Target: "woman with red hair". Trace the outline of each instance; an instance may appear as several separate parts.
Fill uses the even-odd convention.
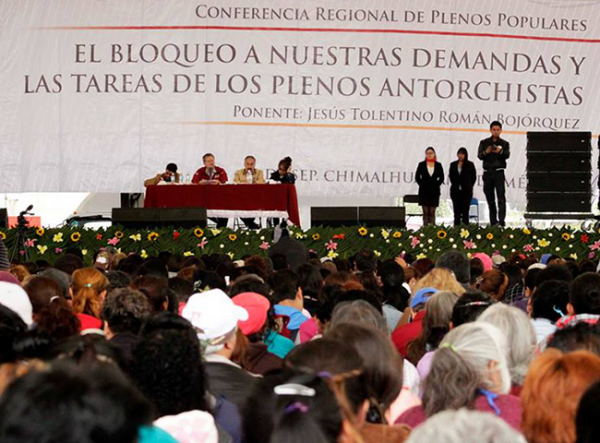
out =
[[[521,427],[523,433],[529,443],[575,443],[576,439],[575,419],[578,405],[582,396],[591,385],[600,379],[600,357],[586,351],[578,351],[566,354],[556,349],[548,349],[533,361],[528,372],[521,395],[521,399],[523,410],[523,419]]]

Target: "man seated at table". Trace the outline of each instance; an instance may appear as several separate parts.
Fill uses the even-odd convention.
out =
[[[228,178],[225,170],[215,165],[215,159],[214,155],[210,153],[206,153],[202,158],[204,165],[203,167],[197,170],[192,179],[192,183],[204,185],[217,185],[226,183]],[[215,222],[218,228],[223,228],[227,226],[228,218],[211,218],[209,219]]]
[[[226,183],[228,179],[226,171],[222,168],[215,166],[215,158],[213,154],[207,153],[202,158],[204,165],[203,167],[197,170],[192,179],[192,183],[199,184],[208,184],[217,185]]]
[[[180,174],[177,173],[178,168],[175,163],[169,163],[163,173],[159,173],[154,177],[151,178],[144,181],[144,186],[146,187],[158,184],[162,182],[168,183],[172,182],[179,183],[180,179]]]
[[[255,168],[256,160],[254,156],[248,155],[244,160],[244,168],[236,171],[234,177],[234,183],[239,184],[264,184],[265,182],[263,171]],[[249,229],[258,229],[259,227],[254,218],[240,218]]]

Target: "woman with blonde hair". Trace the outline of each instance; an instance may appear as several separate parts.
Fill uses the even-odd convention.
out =
[[[74,312],[78,317],[81,323],[81,330],[92,329],[99,329],[103,326],[100,317],[104,299],[106,296],[109,282],[103,273],[94,268],[84,268],[78,270],[73,273],[73,279],[70,290],[72,297],[72,307]]]
[[[415,293],[424,288],[432,287],[440,291],[449,291],[453,292],[459,296],[463,294],[466,290],[457,280],[453,272],[445,268],[435,268],[422,277],[415,286],[414,293]]]

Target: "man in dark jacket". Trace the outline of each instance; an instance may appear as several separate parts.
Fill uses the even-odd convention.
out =
[[[489,207],[491,225],[499,224],[505,226],[506,207],[505,186],[505,177],[506,161],[510,156],[510,147],[508,142],[500,138],[502,130],[502,124],[497,121],[493,121],[490,126],[491,137],[481,140],[478,150],[478,158],[482,160],[484,172],[483,177],[484,191]],[[498,213],[496,206],[496,194],[498,199]]]
[[[308,251],[304,245],[290,237],[288,230],[284,228],[281,232],[281,236],[277,242],[269,249],[269,257],[272,258],[276,255],[280,254],[285,256],[291,269],[296,270],[301,265],[308,262]]]

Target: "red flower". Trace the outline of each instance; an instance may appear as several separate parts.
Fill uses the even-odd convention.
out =
[[[179,236],[180,238],[181,233],[177,231],[174,231],[173,234],[173,239],[174,241],[178,240]]]
[[[98,241],[101,241],[103,237],[103,236],[102,234],[97,234],[96,237]]]
[[[584,235],[581,235],[580,239],[582,243],[587,243],[589,242],[589,238],[587,234],[582,234]]]
[[[341,234],[337,234],[333,236],[333,239],[342,240],[346,239],[345,238],[345,234],[343,233]]]

